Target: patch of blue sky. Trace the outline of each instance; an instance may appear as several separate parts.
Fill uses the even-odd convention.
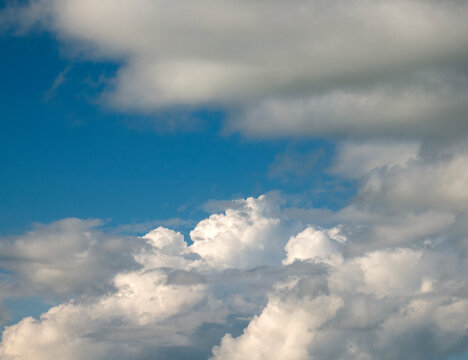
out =
[[[1,54],[0,61],[0,95],[4,104],[0,110],[0,234],[21,232],[30,222],[49,222],[65,217],[96,218],[110,220],[113,225],[144,222],[160,219],[180,218],[197,220],[207,215],[200,208],[207,199],[228,199],[247,196],[256,196],[274,190],[295,194],[310,205],[337,209],[343,206],[354,193],[355,186],[326,172],[334,152],[334,145],[324,140],[293,141],[245,139],[236,134],[221,135],[222,124],[226,115],[223,109],[199,109],[193,112],[185,112],[179,109],[170,109],[158,114],[132,114],[113,111],[104,105],[101,98],[107,79],[112,78],[117,69],[117,64],[69,60],[52,37],[43,33],[21,37],[0,37]],[[181,130],[174,130],[170,124],[181,119],[193,125]]]
[[[38,319],[40,315],[48,310],[56,304],[37,296],[32,297],[8,298],[3,300],[4,305],[8,310],[8,314],[9,318],[5,323],[0,325],[0,331],[2,331],[4,327],[15,324],[24,318],[28,316]]]

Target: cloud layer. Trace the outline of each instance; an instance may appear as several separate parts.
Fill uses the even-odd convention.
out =
[[[55,34],[73,55],[94,60],[113,60],[120,64],[118,73],[105,94],[108,103],[121,109],[147,112],[169,107],[221,106],[230,112],[227,128],[253,136],[268,137],[285,136],[379,136],[386,135],[415,137],[466,134],[468,129],[464,120],[467,111],[468,81],[467,61],[468,57],[468,5],[466,1],[400,0],[379,1],[361,0],[254,1],[206,0],[195,2],[180,0],[170,2],[142,0],[127,2],[108,0],[103,3],[90,0],[33,0],[24,8],[10,7],[3,13],[4,22],[15,20],[23,29],[35,24]]]

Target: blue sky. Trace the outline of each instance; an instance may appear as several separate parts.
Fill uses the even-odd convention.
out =
[[[41,0],[7,1],[0,3],[0,360],[209,359],[449,360],[468,359],[468,83],[468,3],[464,1],[400,0],[379,1],[261,0],[173,0]]]
[[[352,191],[350,183],[324,172],[334,151],[332,143],[319,139],[295,140],[287,139],[269,140],[247,139],[235,134],[222,134],[222,123],[225,115],[222,109],[199,109],[194,112],[179,110],[166,110],[161,114],[120,113],[103,105],[100,92],[105,85],[99,84],[99,79],[114,77],[117,65],[104,62],[95,63],[66,58],[58,42],[47,33],[41,32],[19,37],[3,35],[1,39],[2,56],[0,60],[2,105],[1,110],[1,144],[2,160],[0,229],[4,234],[21,231],[32,222],[49,222],[62,217],[98,218],[112,220],[114,224],[135,223],[174,218],[200,218],[200,207],[211,198],[221,200],[256,195],[277,190],[304,195],[303,200],[322,206],[336,207],[342,205]],[[294,179],[286,179],[295,168],[268,174],[277,156],[287,152],[319,155],[307,174],[293,175]],[[173,129],[165,124],[167,118],[196,118],[196,128]],[[324,196],[324,187],[345,186],[338,196]],[[54,82],[65,71],[63,82],[52,91]]]

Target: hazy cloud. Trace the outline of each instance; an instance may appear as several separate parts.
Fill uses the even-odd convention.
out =
[[[52,99],[56,92],[59,87],[63,85],[66,81],[66,77],[72,67],[72,65],[67,65],[64,70],[59,73],[54,80],[51,86],[45,93],[44,97],[46,101],[48,101]]]

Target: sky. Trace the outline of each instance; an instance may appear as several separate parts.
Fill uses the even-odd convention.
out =
[[[320,139],[288,141],[281,139],[268,142],[220,134],[225,112],[221,109],[201,108],[192,112],[170,109],[162,113],[146,114],[120,113],[99,102],[100,78],[115,75],[116,65],[103,62],[91,62],[65,57],[60,43],[43,30],[18,36],[4,34],[1,39],[3,52],[1,59],[2,82],[1,137],[3,174],[0,229],[4,233],[12,233],[20,231],[33,222],[50,222],[62,217],[101,218],[116,223],[139,223],[183,217],[200,217],[200,207],[209,199],[229,199],[283,189],[299,193],[343,183],[345,197],[351,191],[347,180],[322,172],[334,150],[333,144]],[[288,159],[297,153],[301,153],[310,171],[288,182]],[[174,119],[192,117],[197,123],[197,128],[175,129],[164,123],[166,116]],[[326,200],[321,192],[310,196],[309,200],[321,205],[325,203],[339,206],[341,199]]]
[[[0,7],[0,360],[88,359],[93,360],[213,359],[370,360],[417,359],[468,360],[468,2],[463,0],[334,0],[252,1],[214,0],[102,0],[5,0]]]

